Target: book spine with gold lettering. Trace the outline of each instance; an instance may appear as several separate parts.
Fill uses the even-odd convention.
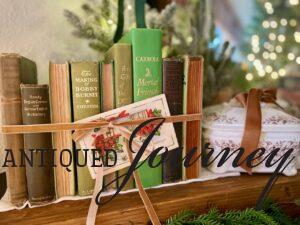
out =
[[[162,93],[162,33],[160,29],[155,29],[133,28],[126,34],[121,38],[120,43],[128,43],[132,45],[132,54],[133,76],[133,98],[134,102],[136,102],[158,95]],[[155,168],[151,168],[148,163],[144,163],[138,170],[140,175],[143,186],[146,187],[156,186],[162,183],[162,167],[161,165]],[[160,161],[159,155],[154,161],[153,165],[157,165]]]
[[[29,202],[33,205],[43,204],[48,202],[54,200],[55,196],[54,175],[53,160],[52,137],[52,133],[26,133],[24,136],[24,148],[27,155],[30,160],[26,160],[26,173],[28,194]],[[24,125],[39,124],[51,123],[50,114],[50,109],[48,85],[27,84],[21,84],[22,113],[23,123]]]
[[[102,70],[102,89],[103,93],[102,97],[103,101],[103,112],[116,108],[131,104],[133,102],[132,75],[132,70],[131,45],[126,43],[116,43],[105,53],[104,58],[104,62]],[[123,189],[123,190],[127,190],[133,188],[134,184],[133,178],[132,176]],[[106,183],[106,179],[111,180],[115,178],[115,174],[110,174],[103,178]],[[116,175],[120,176],[126,173],[127,169],[126,168],[117,172]],[[116,185],[120,185],[123,179],[124,178],[119,178],[113,188]]]
[[[72,107],[73,117],[73,121],[77,121],[100,113],[100,77],[99,72],[100,70],[98,62],[70,62],[71,86]],[[78,162],[77,169],[77,185],[78,194],[82,196],[90,195],[93,193],[94,185],[95,183],[90,174],[87,166],[82,167],[81,165],[84,165],[86,161],[83,154],[83,150],[75,153]]]

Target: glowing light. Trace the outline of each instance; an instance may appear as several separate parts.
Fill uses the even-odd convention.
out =
[[[289,0],[289,4],[292,5],[298,5],[299,4],[299,0]]]
[[[300,64],[300,57],[297,57],[296,59],[296,63],[299,64]]]
[[[264,77],[265,75],[266,74],[264,70],[260,70],[259,72],[258,70],[258,74],[260,77]]]
[[[113,24],[113,21],[110,19],[106,22],[111,25]]]
[[[271,52],[269,56],[271,60],[275,60],[277,57],[276,53],[272,52],[272,54]]]
[[[264,44],[264,48],[267,49],[271,48],[270,47],[270,43],[269,42],[265,42]]]
[[[265,51],[264,53],[263,51],[263,57],[264,59],[268,59],[269,57],[269,53]]]
[[[268,14],[272,14],[274,11],[272,4],[270,2],[266,2],[264,5],[266,10]]]
[[[245,78],[247,78],[245,79],[249,81],[253,80],[253,74],[249,73],[247,74],[246,74]]]
[[[278,25],[276,21],[272,21],[271,20],[270,25],[272,28],[277,28]]]
[[[276,35],[274,33],[270,33],[269,36],[270,41],[271,40],[275,40],[276,39]]]
[[[267,29],[268,28],[270,27],[270,23],[269,22],[265,20],[264,22],[263,20],[262,26]]]
[[[260,48],[258,47],[253,47],[253,49],[252,49],[254,53],[258,53],[260,50]]]
[[[269,65],[268,64],[265,68],[265,70],[267,73],[271,73],[273,70],[273,68]]]
[[[288,23],[289,22],[285,19],[281,19],[280,22],[282,26],[286,26]]]
[[[255,55],[251,53],[252,54],[248,54],[247,59],[252,62],[253,61],[255,60]]]
[[[283,52],[281,51],[283,50],[281,46],[277,45],[275,48],[275,51],[279,53]]]
[[[297,25],[297,21],[295,19],[291,19],[289,22],[290,26],[295,27]]]
[[[274,79],[278,79],[278,73],[275,71],[271,73],[271,78]]]
[[[295,41],[299,43],[300,43],[300,32],[296,31],[294,34]]]
[[[193,39],[190,35],[188,38],[187,36],[187,42],[190,43],[194,40]]]
[[[279,76],[285,76],[286,74],[286,72],[284,68],[280,68],[282,69],[279,69],[278,74],[279,72]]]
[[[288,55],[287,56],[290,61],[294,60],[295,59],[295,55],[292,53],[288,53]]]
[[[278,35],[278,41],[280,42],[284,42],[286,38],[285,37],[283,34],[279,34],[281,35]]]
[[[129,11],[132,10],[132,5],[128,5],[127,8]]]

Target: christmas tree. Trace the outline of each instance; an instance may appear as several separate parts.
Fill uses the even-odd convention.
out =
[[[299,25],[300,13],[299,15],[300,9],[299,0],[275,0],[271,1],[265,0],[256,0],[256,13],[248,32],[245,46],[245,50],[249,66],[249,72],[245,76],[246,80],[250,81],[254,85],[262,85],[266,83],[270,86],[271,84],[276,85],[278,78],[286,75],[286,66],[293,64],[300,64],[300,50],[299,46],[300,40],[300,29]]]

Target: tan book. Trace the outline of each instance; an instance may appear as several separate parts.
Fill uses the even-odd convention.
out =
[[[22,124],[22,111],[21,100],[20,83],[33,84],[37,83],[37,79],[36,66],[34,62],[19,55],[15,54],[0,54],[0,105],[1,123],[7,125],[15,125]],[[9,167],[6,169],[7,189],[6,200],[17,206],[22,206],[27,199],[26,176],[24,167]],[[3,142],[0,151],[4,151],[4,149],[10,149],[13,151],[16,164],[20,164],[21,160],[19,150],[24,148],[23,135],[19,134],[15,134],[13,135],[2,135]]]
[[[51,119],[52,123],[68,123],[72,122],[71,113],[70,82],[69,67],[68,63],[58,64],[50,62],[49,67],[50,98],[51,100]],[[72,135],[71,131],[64,131],[52,133],[53,143],[53,148],[56,149],[56,153],[55,158],[57,166],[55,169],[55,183],[57,199],[66,196],[71,196],[75,195],[75,177],[74,164],[72,163],[69,168],[72,171],[67,171],[65,167],[61,166],[60,159],[60,154],[64,149],[68,149],[72,151],[73,148]],[[73,159],[69,154],[62,154],[62,161],[64,165],[68,165]]]
[[[183,113],[185,114],[202,113],[202,104],[203,70],[203,56],[186,56],[185,59],[184,85],[183,94],[184,98]],[[191,163],[200,155],[201,151],[201,121],[192,121],[184,123],[183,131],[183,137],[184,155],[188,154],[191,149],[196,147],[196,153],[192,156]],[[185,173],[185,179],[191,179],[198,178],[200,175],[201,161],[199,160],[191,166],[184,169]]]
[[[70,66],[72,98],[72,102],[73,120],[77,121],[100,113],[100,77],[99,72],[100,70],[98,62],[71,62]],[[95,182],[92,178],[87,167],[77,166],[77,176],[78,194],[82,196],[89,195],[93,193]],[[79,151],[74,157],[78,156],[78,161],[79,165],[85,165],[85,159],[82,151]]]

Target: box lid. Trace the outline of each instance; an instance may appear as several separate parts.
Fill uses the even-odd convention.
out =
[[[225,103],[219,105],[211,106],[204,109],[203,127],[207,129],[229,130],[232,131],[244,131],[245,115],[245,108],[231,103]],[[300,120],[297,118],[285,112],[277,106],[273,104],[261,103],[262,119],[262,132],[300,132]]]

